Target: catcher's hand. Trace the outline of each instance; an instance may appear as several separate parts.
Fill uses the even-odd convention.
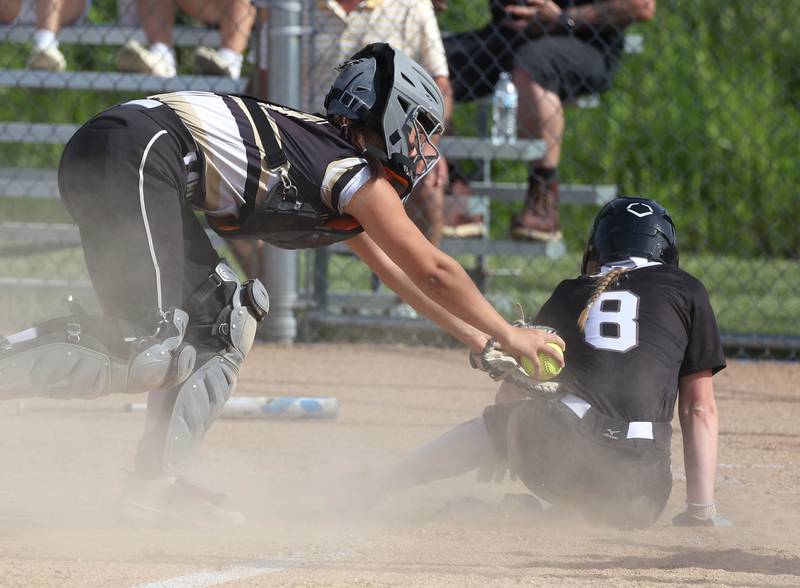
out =
[[[495,339],[490,339],[480,353],[471,352],[469,356],[470,365],[474,368],[487,372],[491,378],[497,381],[508,381],[518,386],[528,395],[535,395],[556,392],[558,387],[557,383],[540,381],[529,375],[524,369],[517,358],[504,350]],[[554,328],[536,325],[525,325],[518,322],[514,325],[543,330],[550,333],[556,333]]]

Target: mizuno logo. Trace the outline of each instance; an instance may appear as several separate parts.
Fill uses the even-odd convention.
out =
[[[620,439],[616,435],[620,433],[622,431],[616,430],[606,429],[606,432],[602,436],[611,439],[616,440]]]

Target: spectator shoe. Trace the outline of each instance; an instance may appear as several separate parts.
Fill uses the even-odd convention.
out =
[[[152,51],[135,40],[131,39],[125,45],[121,47],[116,56],[116,65],[119,70],[126,72],[139,73],[151,75],[163,78],[172,78],[176,76],[176,68],[167,55]]]
[[[557,241],[562,240],[562,234],[560,228],[559,199],[559,185],[557,179],[548,181],[532,181],[528,191],[523,211],[513,218],[510,233],[512,239],[524,240]]]
[[[32,50],[27,61],[27,67],[30,69],[51,71],[54,72],[61,72],[65,70],[66,66],[66,60],[55,43],[43,47],[39,47],[35,45]]]
[[[241,57],[236,61],[226,60],[222,52],[209,47],[201,46],[195,49],[193,56],[194,69],[196,73],[203,75],[208,75],[225,76],[235,80],[239,79],[241,67]]]
[[[455,238],[482,238],[487,236],[487,224],[483,215],[474,213],[470,209],[470,199],[472,192],[466,181],[457,174],[451,174],[449,190],[451,194],[445,196],[444,221],[442,232],[444,237]]]

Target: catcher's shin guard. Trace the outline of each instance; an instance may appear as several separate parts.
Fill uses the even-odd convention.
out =
[[[171,386],[187,377],[194,366],[196,356],[195,349],[183,341],[188,324],[188,314],[182,310],[174,309],[166,313],[154,333],[143,337],[132,325],[116,319],[81,314],[50,320],[3,340],[0,344],[0,400],[38,396],[49,398],[93,398],[113,393],[137,393]]]
[[[222,288],[229,300],[210,329],[217,351],[202,351],[195,371],[184,381],[168,392],[158,413],[151,416],[159,419],[145,435],[137,459],[137,469],[150,473],[178,474],[193,459],[208,429],[220,415],[235,386],[241,364],[252,346],[255,336],[257,323],[266,316],[269,306],[268,294],[259,280],[253,280],[240,284],[234,272],[221,262],[210,276],[210,289]],[[205,349],[207,342],[197,344]]]

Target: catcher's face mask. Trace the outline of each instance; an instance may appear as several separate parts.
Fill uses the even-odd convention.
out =
[[[408,156],[411,161],[412,182],[414,185],[433,169],[440,158],[440,152],[432,139],[443,132],[443,123],[431,113],[421,106],[417,106],[410,112],[403,128],[407,132],[408,150]]]

